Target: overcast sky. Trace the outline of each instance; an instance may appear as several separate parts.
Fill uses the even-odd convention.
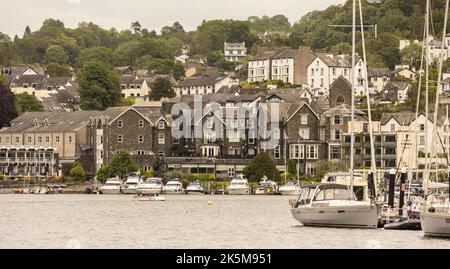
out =
[[[0,31],[13,37],[16,34],[22,35],[25,28],[28,24],[32,31],[38,30],[45,18],[53,18],[62,20],[67,27],[75,28],[80,21],[91,21],[105,28],[113,27],[119,30],[127,29],[131,22],[137,20],[145,27],[159,31],[164,25],[170,25],[175,21],[180,21],[186,30],[194,30],[204,19],[208,20],[217,18],[222,19],[228,18],[237,19],[245,19],[249,16],[256,15],[260,16],[265,15],[272,16],[278,14],[284,14],[293,22],[297,20],[303,15],[312,10],[324,9],[331,4],[343,3],[345,0],[6,0],[1,2]]]

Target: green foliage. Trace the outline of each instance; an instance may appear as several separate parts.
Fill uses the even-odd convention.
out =
[[[250,180],[255,182],[261,180],[263,176],[267,176],[268,179],[273,179],[277,181],[280,179],[280,173],[276,167],[275,163],[273,161],[266,152],[260,152],[254,157],[244,169],[243,174]]]
[[[150,99],[153,100],[158,101],[162,99],[160,98],[170,98],[175,96],[175,93],[169,80],[164,78],[157,78],[150,86],[151,90],[150,95]]]
[[[290,159],[288,161],[288,173],[292,175],[297,175],[298,166],[296,160]]]
[[[82,68],[80,67],[84,67],[87,63],[94,61],[101,62],[108,65],[108,68],[111,69],[116,66],[120,66],[121,62],[119,55],[113,50],[109,48],[103,47],[93,47],[95,48],[90,48],[82,50],[79,57],[78,58],[77,63],[77,67]]]
[[[64,65],[56,63],[51,63],[46,66],[46,71],[45,69],[46,74],[50,76],[51,77],[68,77],[72,76],[72,74],[67,65]]]
[[[153,170],[149,170],[145,171],[146,170],[142,169],[141,168],[140,173],[144,179],[145,180],[154,176],[154,172]]]
[[[43,63],[47,65],[51,63],[53,63],[61,65],[65,65],[68,63],[69,59],[64,50],[61,46],[57,45],[52,45],[47,48],[43,61]]]
[[[20,116],[21,114],[28,112],[36,112],[43,111],[43,107],[42,102],[37,99],[34,95],[30,95],[26,93],[15,94],[15,104],[16,110]]]
[[[81,181],[86,179],[86,174],[84,169],[81,163],[77,161],[72,166],[69,172],[69,176],[70,176],[72,180],[77,181]]]
[[[0,173],[0,181],[7,181],[7,179],[6,175]]]
[[[4,83],[0,83],[0,128],[1,128],[5,126],[9,126],[11,121],[16,118],[18,114],[15,107],[15,97],[14,95],[11,91]]]
[[[415,67],[418,71],[420,68],[421,59],[422,53],[422,48],[420,45],[416,44],[413,43],[402,50],[400,51],[401,59],[401,63],[407,65],[411,66],[409,67]]]
[[[128,173],[137,172],[138,169],[136,165],[133,161],[131,157],[128,152],[124,151],[119,151],[113,158],[111,162],[108,164],[109,168],[110,176],[113,177],[118,176],[122,178],[128,174]]]
[[[110,177],[110,166],[108,165],[106,165],[102,167],[97,171],[96,176],[97,180],[103,183]]]
[[[85,64],[78,76],[79,82],[80,105],[83,110],[103,110],[118,103],[120,101],[121,95],[120,83],[116,73],[110,70],[107,65],[102,62],[92,61]]]
[[[332,172],[342,171],[346,171],[346,167],[344,163],[345,162],[337,161],[320,160],[314,163],[315,168],[315,172],[313,176],[314,179],[319,180],[323,178],[327,173]]]
[[[153,60],[149,60],[145,68],[157,74],[173,74],[176,79],[177,79],[181,78],[184,74],[184,68],[183,64],[177,63],[170,59],[151,59]]]

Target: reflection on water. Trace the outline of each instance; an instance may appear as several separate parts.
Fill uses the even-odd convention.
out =
[[[132,196],[114,195],[0,195],[0,202],[2,209],[0,217],[0,248],[450,248],[450,240],[428,238],[424,238],[422,231],[399,231],[339,229],[302,227],[290,214],[289,197],[278,196],[166,196],[166,202],[141,202],[134,200]],[[210,199],[212,204],[207,204]]]

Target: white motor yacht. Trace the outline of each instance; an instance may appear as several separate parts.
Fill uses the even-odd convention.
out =
[[[327,173],[322,179],[321,183],[332,183],[344,185],[351,186],[353,187],[352,191],[353,191],[357,199],[361,201],[368,201],[369,199],[368,195],[369,191],[368,188],[368,184],[366,180],[362,174],[358,173],[353,173],[353,179],[351,173],[347,172],[333,172],[331,173]]]
[[[138,195],[157,194],[161,194],[163,189],[163,184],[161,178],[149,178],[144,182],[140,184],[138,184]]]
[[[250,193],[250,187],[247,179],[245,179],[242,175],[240,176],[242,177],[231,180],[230,184],[228,187],[228,194],[231,195],[249,195]]]
[[[350,190],[349,186],[331,183],[321,183],[323,184],[308,185],[301,188],[301,192],[299,198],[293,205],[291,212],[294,218],[305,226],[318,226],[331,227],[354,228],[370,228],[375,229],[378,225],[378,209],[376,205],[370,202],[358,201],[354,193]]]
[[[123,183],[121,179],[117,178],[111,178],[107,180],[105,184],[103,184],[101,188],[101,192],[104,194],[120,194],[122,189]]]
[[[141,175],[134,174],[136,175],[132,175],[128,176],[126,181],[123,187],[122,192],[125,194],[137,194],[138,192],[138,185],[143,182],[140,176]]]
[[[297,181],[289,181],[284,185],[279,188],[279,190],[280,194],[285,195],[293,195],[298,196],[300,193],[301,188]]]
[[[182,194],[183,192],[183,185],[181,181],[177,179],[172,179],[174,180],[169,180],[163,188],[163,193],[166,194]]]
[[[270,180],[269,181],[265,175],[262,180],[259,183],[255,191],[255,195],[273,195],[278,193],[278,186],[276,182]]]
[[[205,191],[200,182],[196,180],[191,182],[190,183],[186,189],[186,194],[204,194],[205,192]]]
[[[426,206],[421,213],[421,224],[423,232],[426,236],[445,237],[450,237],[450,206],[448,190],[449,186],[446,184],[433,183],[429,183],[428,189],[433,193],[429,197],[428,195]]]

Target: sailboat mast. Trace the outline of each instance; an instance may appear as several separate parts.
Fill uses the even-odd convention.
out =
[[[378,184],[376,171],[377,169],[376,165],[375,152],[374,140],[372,124],[371,108],[370,97],[370,93],[368,87],[367,59],[365,43],[364,29],[364,25],[362,7],[362,2],[363,1],[359,0],[359,12],[361,27],[362,46],[363,54],[363,61],[365,65],[364,80],[365,80],[364,84],[367,103],[368,115],[369,135],[370,139],[371,157],[371,170],[374,181],[374,192],[372,195],[376,198]]]
[[[428,189],[429,172],[428,165],[428,132],[429,128],[428,124],[429,118],[429,65],[430,52],[429,50],[430,26],[430,0],[427,0],[426,5],[426,39],[425,48],[426,52],[425,61],[425,145],[424,149],[425,155],[425,169],[423,177],[424,177],[424,187],[427,192]]]
[[[355,103],[354,92],[356,83],[355,82],[355,68],[356,38],[356,0],[353,0],[352,15],[352,54],[351,81],[352,89],[351,96],[351,114],[350,125],[351,130],[350,163],[350,168],[352,185],[353,185],[354,169],[354,144],[355,140],[354,135],[354,125]]]
[[[439,104],[440,98],[440,88],[442,80],[444,52],[445,41],[447,29],[448,16],[449,8],[449,0],[447,0],[446,3],[444,22],[443,29],[442,42],[441,51],[439,57],[439,66],[437,83],[436,92],[436,97],[435,102],[433,122],[434,122],[433,126],[432,141],[432,151],[433,151],[431,156],[437,160],[437,145],[436,147],[438,132],[437,125]],[[438,176],[438,167],[436,164],[436,180]]]

